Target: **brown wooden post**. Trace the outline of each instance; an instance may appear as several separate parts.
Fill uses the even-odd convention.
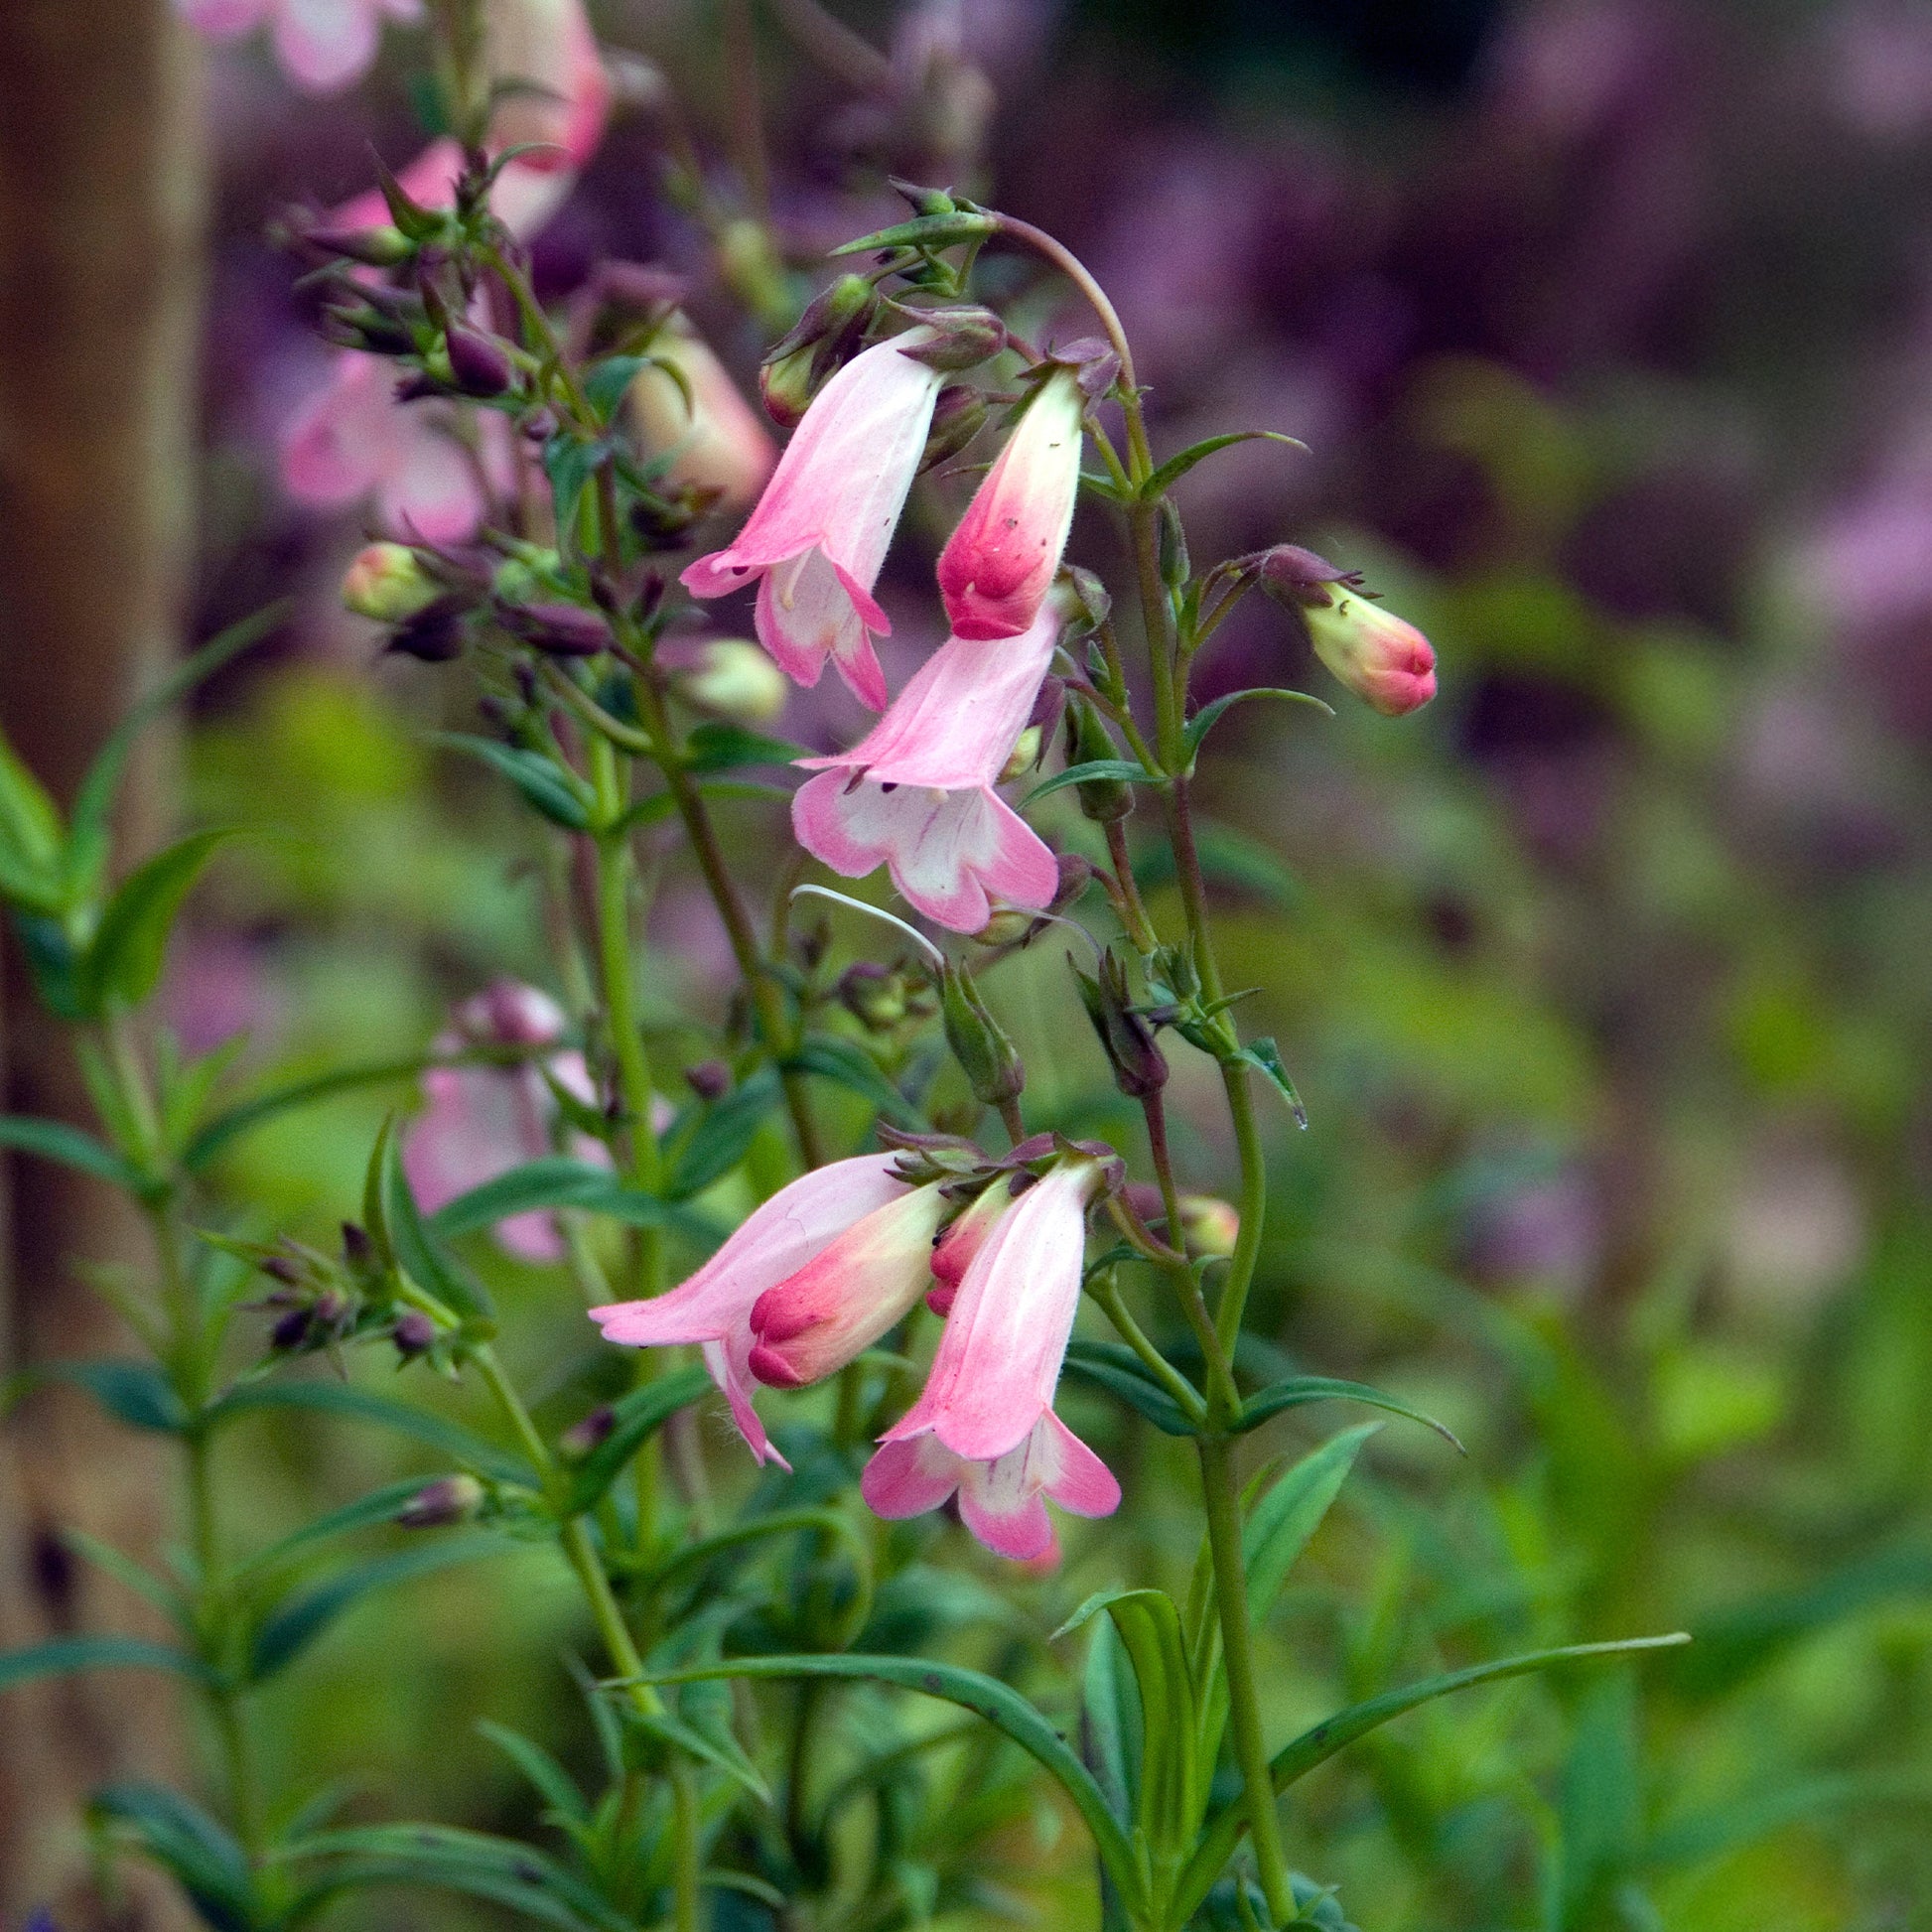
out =
[[[25,759],[64,802],[118,714],[177,649],[191,557],[197,350],[205,197],[199,52],[163,0],[5,0],[0,6],[0,722]],[[88,1886],[77,1815],[88,1791],[110,1777],[180,1775],[184,1755],[177,1687],[148,1673],[56,1679],[0,1696],[0,1921],[16,1924],[31,1904],[51,1905],[63,1927],[188,1924],[168,1888],[143,1884],[110,1909]],[[76,1525],[152,1564],[171,1530],[174,1451],[165,1441],[111,1425],[69,1392],[35,1395],[0,1435],[0,1647],[76,1630],[152,1630],[146,1606],[71,1558],[58,1538],[61,1525]],[[0,1364],[127,1352],[127,1337],[81,1277],[89,1266],[150,1266],[141,1225],[115,1192],[63,1170],[13,1163],[0,1249]],[[5,1110],[86,1118],[63,1030],[41,1017],[10,960],[4,1013]],[[162,760],[154,756],[131,775],[121,829],[127,852],[152,844],[168,818]]]

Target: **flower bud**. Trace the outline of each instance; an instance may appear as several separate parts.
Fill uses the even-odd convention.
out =
[[[341,594],[344,605],[354,613],[391,625],[405,622],[444,597],[444,588],[424,570],[414,551],[404,544],[384,541],[368,544],[355,556],[343,580]]]
[[[1065,752],[1069,766],[1120,758],[1120,752],[1102,716],[1089,700],[1077,692],[1068,692],[1064,717]],[[1089,820],[1104,824],[1127,817],[1134,809],[1132,785],[1124,779],[1102,778],[1076,784],[1081,811]]]
[[[376,268],[394,267],[408,260],[415,251],[415,244],[397,227],[386,223],[359,229],[341,229],[318,225],[301,229],[301,239],[325,252]]]
[[[900,973],[871,962],[859,962],[847,970],[838,981],[837,995],[841,1003],[869,1032],[888,1033],[903,1022],[907,1010],[904,981]]]
[[[989,948],[1013,945],[1027,938],[1038,926],[1039,920],[1036,912],[996,902],[986,923],[972,935],[976,943]]]
[[[398,1316],[391,1330],[391,1337],[400,1355],[407,1359],[419,1356],[434,1346],[439,1332],[435,1321],[421,1311],[412,1309]]]
[[[1180,1231],[1186,1254],[1196,1258],[1227,1258],[1233,1254],[1239,1236],[1240,1218],[1237,1209],[1225,1200],[1208,1195],[1181,1195],[1178,1202],[1181,1225]]]
[[[783,711],[791,687],[787,676],[761,647],[742,638],[711,639],[698,647],[690,664],[673,672],[670,683],[676,695],[696,707],[741,724],[755,726],[772,723]]]
[[[594,1409],[563,1432],[558,1441],[558,1449],[568,1461],[583,1461],[608,1440],[616,1427],[617,1417],[613,1407],[606,1403]]]
[[[873,315],[877,297],[873,284],[863,276],[848,273],[834,282],[808,305],[793,327],[767,354],[759,370],[760,391],[768,413],[784,427],[795,427],[818,386],[858,348]]]
[[[1177,589],[1185,585],[1191,573],[1191,565],[1182,522],[1178,508],[1171,496],[1161,498],[1161,516],[1159,550],[1159,565],[1163,581],[1171,589]]]
[[[941,1002],[944,1029],[948,1043],[966,1075],[973,1094],[981,1103],[998,1107],[1016,1099],[1025,1087],[1025,1069],[1013,1041],[986,1008],[973,981],[963,969],[949,962],[942,973]]]
[[[985,423],[988,411],[984,395],[970,384],[951,383],[941,389],[935,401],[929,433],[919,467],[921,471],[929,469],[953,456],[970,444]]]
[[[1098,977],[1086,974],[1068,955],[1087,1014],[1112,1068],[1117,1088],[1130,1099],[1146,1099],[1159,1092],[1169,1079],[1169,1067],[1146,1019],[1131,1008],[1124,964],[1110,949],[1103,953]]]
[[[458,1473],[431,1482],[404,1503],[393,1519],[404,1528],[417,1529],[450,1526],[470,1521],[479,1513],[485,1498],[484,1488],[477,1478],[466,1473]]]
[[[1429,702],[1437,694],[1435,653],[1422,631],[1378,606],[1357,572],[1338,570],[1319,555],[1299,545],[1278,545],[1257,558],[1260,586],[1276,601],[1301,616],[1315,654],[1332,674],[1383,716],[1401,716]]]
[[[911,358],[933,368],[951,372],[973,367],[999,353],[1006,344],[1006,329],[997,314],[977,304],[943,309],[903,311],[914,315],[923,329],[932,332],[930,338],[902,350]]]
[[[1030,724],[1020,735],[996,782],[1005,783],[1019,776],[1036,763],[1041,754],[1043,739],[1042,727]]]
[[[718,1100],[729,1091],[732,1083],[730,1069],[722,1060],[711,1059],[699,1063],[687,1069],[684,1076],[693,1093],[701,1100],[709,1102]]]
[[[374,1270],[377,1258],[374,1245],[366,1231],[356,1222],[345,1220],[342,1224],[342,1238],[345,1261],[347,1267],[358,1276],[365,1276]]]
[[[516,377],[515,365],[504,345],[493,338],[461,323],[451,323],[445,342],[455,385],[467,396],[480,399],[498,397],[512,388]]]
[[[427,663],[451,662],[462,654],[466,639],[462,619],[465,610],[461,599],[446,596],[419,612],[396,630],[385,644],[386,651],[410,656]]]
[[[498,606],[496,615],[503,627],[518,639],[547,654],[560,657],[592,657],[610,648],[611,632],[602,615],[573,604],[548,602],[518,607]]]

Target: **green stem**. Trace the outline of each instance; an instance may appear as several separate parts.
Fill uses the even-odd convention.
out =
[[[1110,1272],[1100,1276],[1090,1290],[1118,1332],[1190,1420],[1198,1426],[1206,1420],[1206,1412],[1197,1393],[1161,1353],[1128,1311],[1116,1280]]]
[[[1297,1917],[1267,1752],[1260,1723],[1242,1548],[1237,1485],[1227,1439],[1209,1436],[1198,1443],[1208,1541],[1222,1640],[1236,1757],[1242,1773],[1261,1882],[1274,1926],[1288,1925]]]
[[[674,1848],[673,1882],[675,1932],[698,1932],[701,1866],[700,1823],[697,1782],[691,1765],[681,1757],[673,1760],[670,1775],[674,1809],[673,1820]]]

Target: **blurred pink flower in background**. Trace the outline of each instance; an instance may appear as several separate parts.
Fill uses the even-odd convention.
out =
[[[857,878],[887,864],[896,887],[915,908],[953,931],[978,931],[989,918],[991,896],[1028,910],[1047,906],[1059,886],[1053,853],[994,789],[1035,706],[1062,620],[1049,604],[1023,638],[950,639],[923,665],[869,735],[847,754],[797,760],[817,773],[793,795],[793,826],[800,843],[840,875]]]
[[[803,686],[816,685],[828,656],[857,697],[875,711],[885,708],[887,692],[870,636],[891,633],[891,621],[872,594],[924,449],[941,372],[901,351],[925,339],[917,330],[864,351],[835,374],[812,401],[748,522],[730,546],[700,558],[682,572],[681,582],[698,599],[718,598],[758,581],[758,637],[788,675]]]
[[[420,0],[177,0],[178,11],[195,29],[217,41],[236,38],[266,24],[278,61],[290,79],[307,91],[326,93],[345,87],[365,72],[375,58],[382,17],[411,22],[420,17]]]
[[[1053,1552],[1057,1539],[1042,1498],[1081,1516],[1105,1516],[1120,1505],[1120,1485],[1098,1456],[1059,1420],[1051,1407],[1080,1295],[1087,1203],[1101,1174],[1096,1162],[1079,1158],[1062,1164],[1021,1195],[980,1243],[961,1281],[923,1391],[907,1414],[885,1434],[861,1480],[864,1498],[879,1515],[897,1519],[926,1512],[958,1493],[961,1518],[975,1537],[998,1554],[1024,1561]]]
[[[409,1128],[401,1150],[405,1173],[420,1206],[427,1214],[508,1171],[557,1152],[554,1130],[559,1108],[544,1074],[572,1097],[594,1106],[597,1097],[582,1051],[571,1048],[519,1063],[434,1067],[422,1076],[427,1105]],[[537,989],[503,980],[455,1009],[452,1028],[437,1037],[433,1050],[450,1055],[472,1046],[547,1046],[563,1038],[566,1018],[554,1000]],[[551,1214],[537,1209],[498,1222],[495,1236],[509,1252],[535,1263],[555,1262],[563,1255],[563,1244]],[[568,1153],[600,1167],[611,1163],[604,1144],[578,1132],[566,1136]]]
[[[1923,0],[1851,0],[1831,11],[1821,24],[1824,57],[1822,69],[1831,99],[1844,123],[1874,141],[1901,143],[1923,136],[1932,126],[1932,7]]]
[[[663,368],[647,366],[639,371],[629,389],[628,406],[645,452],[651,456],[672,455],[665,474],[670,483],[718,490],[721,509],[740,509],[756,499],[769,478],[778,456],[770,434],[712,347],[681,313],[673,316],[652,340],[648,351],[682,378],[683,386]]]

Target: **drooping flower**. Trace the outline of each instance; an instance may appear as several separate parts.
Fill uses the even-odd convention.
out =
[[[294,499],[321,508],[343,508],[372,496],[383,528],[435,544],[462,542],[474,533],[486,505],[486,482],[507,485],[506,426],[499,414],[480,412],[477,419],[478,449],[474,454],[460,439],[448,406],[433,398],[401,403],[394,395],[394,370],[380,357],[344,349],[334,358],[330,380],[286,421],[279,440],[282,483]]]
[[[682,378],[682,385],[664,368],[646,365],[633,380],[629,393],[629,407],[645,451],[651,455],[672,454],[666,475],[670,483],[717,490],[722,507],[737,509],[752,501],[768,481],[777,456],[771,438],[718,356],[685,317],[674,315],[651,341],[650,353]]]
[[[696,1343],[756,1457],[782,1463],[753,1405],[754,1308],[849,1235],[857,1237],[847,1251],[887,1262],[887,1274],[902,1260],[902,1243],[859,1232],[882,1213],[902,1210],[913,1189],[897,1175],[898,1156],[883,1153],[837,1162],[804,1174],[756,1210],[705,1265],[676,1288],[654,1299],[610,1305],[590,1311],[609,1342],[639,1346]],[[774,1303],[783,1328],[785,1312],[803,1309],[810,1288]],[[905,1302],[908,1307],[925,1280],[925,1255],[920,1254],[918,1278]],[[796,1341],[813,1324],[809,1321],[783,1340]],[[773,1352],[774,1365],[788,1359]]]
[[[936,574],[951,626],[956,636],[978,639],[1018,636],[1032,626],[1059,568],[1075,508],[1081,460],[1083,397],[1076,371],[1057,367],[1040,385],[941,553]]]
[[[543,1075],[576,1099],[594,1103],[595,1092],[582,1051],[562,1048],[538,1061],[433,1067],[422,1076],[427,1105],[412,1124],[401,1147],[404,1172],[419,1205],[426,1214],[505,1172],[554,1153],[557,1101]],[[451,1029],[436,1038],[434,1050],[449,1055],[479,1045],[546,1047],[564,1036],[566,1018],[554,1000],[537,989],[504,980],[456,1008]],[[508,1251],[534,1263],[560,1260],[564,1248],[550,1214],[534,1209],[498,1222],[494,1234]],[[609,1166],[610,1155],[602,1143],[585,1134],[569,1135],[569,1152],[582,1161]]]
[[[757,627],[759,640],[795,682],[814,686],[829,655],[854,693],[873,710],[884,709],[887,689],[870,639],[890,632],[892,624],[872,593],[922,454],[941,372],[903,351],[925,341],[917,330],[862,352],[835,374],[812,402],[747,523],[732,544],[689,565],[680,580],[698,599],[720,597],[758,580]]]
[[[990,895],[1020,908],[1038,909],[1050,904],[1060,882],[1055,856],[994,788],[1034,706],[1057,637],[1060,618],[1049,606],[1017,641],[951,638],[925,662],[869,735],[846,755],[798,760],[818,772],[793,795],[793,828],[804,847],[845,877],[862,877],[885,863],[903,897],[927,916],[956,931],[979,931],[991,915]]]
[[[421,16],[420,0],[177,0],[178,11],[191,26],[213,40],[234,39],[264,24],[269,27],[277,59],[290,79],[306,91],[327,94],[347,85],[367,70],[376,53],[382,17],[411,22]]]
[[[1021,1196],[982,1239],[961,1281],[923,1391],[908,1413],[885,1435],[861,1481],[866,1502],[880,1515],[898,1519],[932,1510],[957,1492],[961,1517],[972,1534],[988,1547],[1017,1561],[1046,1558],[1057,1545],[1043,1497],[1080,1516],[1109,1515],[1121,1501],[1119,1484],[1100,1458],[1059,1421],[1051,1406],[1080,1295],[1086,1206],[1100,1176],[1098,1162],[1074,1158],[1055,1168]]]

